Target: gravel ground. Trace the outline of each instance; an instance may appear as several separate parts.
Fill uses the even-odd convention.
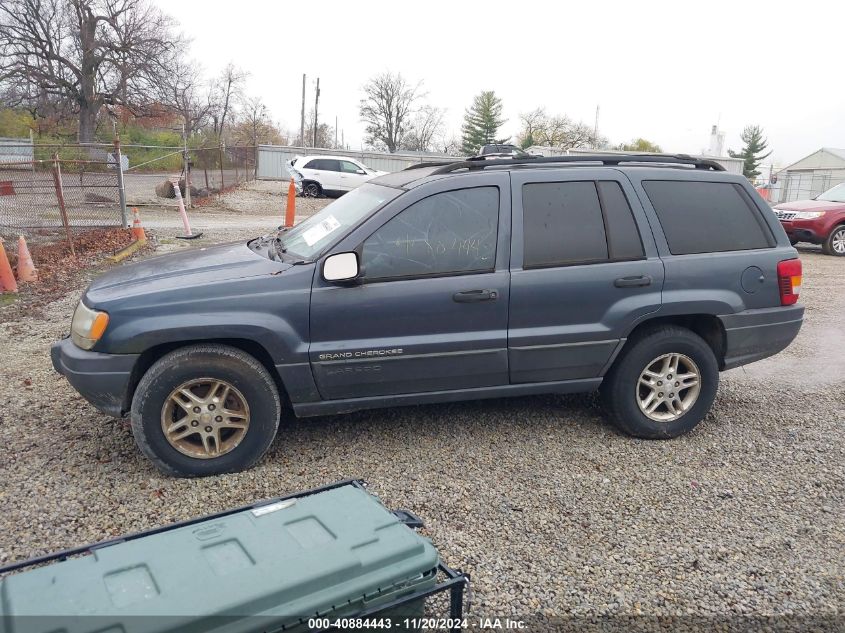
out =
[[[419,514],[445,561],[473,574],[474,616],[510,616],[529,620],[529,629],[541,629],[536,616],[571,618],[548,625],[555,630],[596,617],[671,616],[676,623],[734,624],[734,630],[746,630],[751,616],[838,617],[845,615],[845,366],[843,261],[807,249],[802,252],[805,274],[802,301],[807,307],[805,326],[793,346],[780,356],[725,374],[712,412],[693,434],[667,442],[649,442],[624,437],[604,422],[594,396],[541,397],[392,409],[302,420],[286,418],[268,455],[250,472],[194,481],[161,477],[135,448],[128,426],[99,414],[51,370],[49,344],[66,332],[81,286],[46,308],[42,317],[0,324],[4,358],[0,398],[0,563],[204,514],[349,477],[363,477],[390,507],[405,507]],[[211,230],[201,242],[242,238],[254,231]],[[181,243],[161,245],[163,249],[192,247]],[[833,630],[832,620],[815,630]]]

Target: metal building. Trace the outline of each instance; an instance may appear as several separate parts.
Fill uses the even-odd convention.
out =
[[[845,149],[827,148],[822,148],[777,172],[773,191],[772,202],[776,203],[813,198],[836,185],[845,182]]]

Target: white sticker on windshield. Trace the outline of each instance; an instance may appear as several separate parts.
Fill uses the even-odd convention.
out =
[[[305,242],[308,246],[311,246],[325,237],[335,230],[340,227],[340,224],[333,215],[329,215],[325,220],[305,231],[302,235]]]

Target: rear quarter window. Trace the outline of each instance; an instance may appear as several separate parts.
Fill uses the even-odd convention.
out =
[[[642,183],[661,224],[671,253],[676,255],[758,249],[771,247],[775,245],[771,232],[747,193],[738,184],[721,182],[685,181],[655,181]]]

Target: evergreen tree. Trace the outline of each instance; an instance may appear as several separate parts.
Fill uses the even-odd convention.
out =
[[[506,120],[501,118],[503,106],[500,98],[496,97],[494,91],[483,91],[474,98],[472,106],[466,110],[464,122],[462,129],[462,150],[465,155],[476,155],[483,144],[506,142],[502,140],[496,140],[496,133]]]
[[[729,155],[734,158],[741,158],[744,160],[743,171],[743,175],[750,180],[752,180],[761,173],[757,168],[762,161],[769,156],[772,152],[763,153],[767,148],[767,141],[763,136],[763,131],[761,127],[757,125],[750,125],[745,127],[741,135],[741,139],[745,144],[741,152],[735,152],[729,149]]]

